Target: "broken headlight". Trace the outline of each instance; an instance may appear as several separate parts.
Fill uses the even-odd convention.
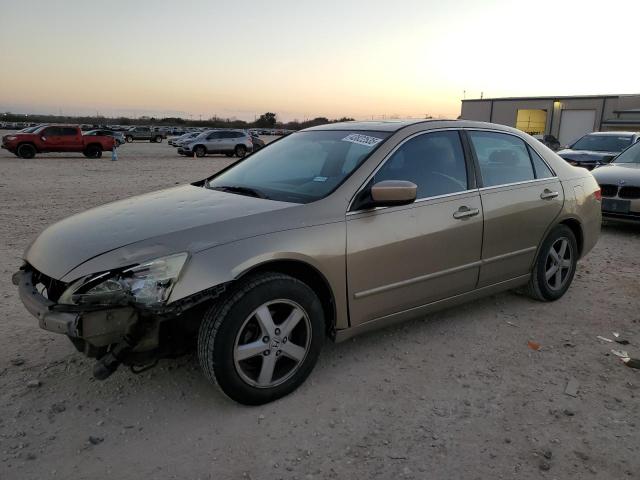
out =
[[[61,296],[57,303],[77,305],[126,305],[130,303],[135,303],[150,307],[162,305],[168,300],[169,296],[188,257],[186,252],[163,257],[117,272],[108,272],[81,278],[72,284]]]

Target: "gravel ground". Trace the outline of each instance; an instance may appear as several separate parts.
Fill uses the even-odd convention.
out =
[[[48,155],[24,162],[2,150],[0,154],[0,305],[3,311],[0,323],[0,479],[94,479],[183,478],[221,479],[420,478],[437,479],[586,478],[607,479],[640,478],[640,371],[626,367],[609,351],[618,346],[640,357],[640,227],[606,225],[596,248],[581,262],[569,294],[553,304],[539,303],[514,293],[501,294],[336,345],[327,343],[315,371],[300,389],[288,397],[262,407],[244,407],[230,401],[204,380],[193,355],[162,361],[157,368],[136,376],[123,367],[105,383],[91,378],[92,362],[79,355],[65,337],[41,331],[21,304],[9,276],[18,268],[23,247],[47,225],[63,217],[113,200],[201,178],[230,162],[224,155],[192,160],[177,156],[167,144],[137,143],[121,147],[119,161],[89,160],[77,155]],[[598,335],[612,338],[612,331],[621,332],[632,343],[624,347],[596,339]],[[568,380],[578,381],[577,398],[564,393]],[[538,352],[528,347],[529,340],[542,345]]]

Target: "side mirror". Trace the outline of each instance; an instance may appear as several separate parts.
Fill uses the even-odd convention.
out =
[[[370,191],[371,193],[372,207],[385,206],[391,206],[404,205],[412,203],[416,200],[417,190],[417,185],[409,181],[393,180],[387,180],[376,183],[372,186]]]

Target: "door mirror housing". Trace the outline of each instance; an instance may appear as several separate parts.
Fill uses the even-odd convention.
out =
[[[370,203],[369,208],[388,206],[393,206],[404,205],[412,203],[416,200],[417,190],[417,185],[409,181],[395,180],[384,180],[373,185],[370,190]]]

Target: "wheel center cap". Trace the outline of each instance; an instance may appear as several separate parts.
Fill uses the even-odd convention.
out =
[[[273,337],[271,343],[271,348],[277,349],[280,345],[281,341],[281,339],[277,337]]]

